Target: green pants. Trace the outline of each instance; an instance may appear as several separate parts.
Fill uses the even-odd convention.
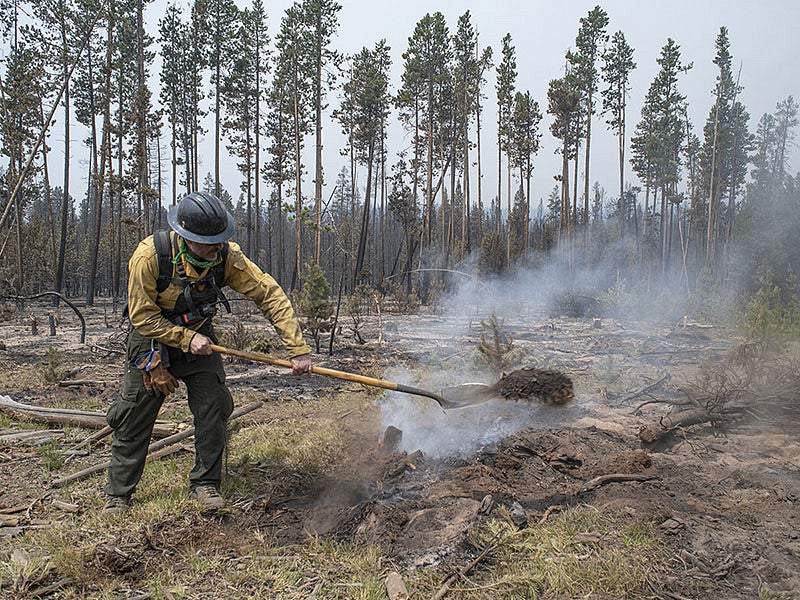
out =
[[[110,406],[106,417],[108,424],[113,428],[112,451],[105,493],[112,496],[127,496],[134,492],[142,474],[154,424],[164,398],[159,392],[150,393],[145,389],[141,372],[132,364],[136,357],[150,350],[151,341],[133,330],[128,338],[126,368],[121,394]],[[232,398],[225,384],[225,375],[220,354],[199,356],[183,353],[180,349],[169,348],[170,373],[186,384],[189,407],[194,417],[195,435],[195,465],[189,475],[190,489],[207,484],[220,485],[223,453],[225,446],[227,422],[233,408]],[[213,332],[203,330],[204,334],[213,336]]]

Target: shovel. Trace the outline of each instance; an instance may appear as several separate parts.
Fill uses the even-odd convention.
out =
[[[444,409],[464,408],[485,402],[492,399],[496,395],[491,385],[473,383],[447,388],[439,393],[432,392],[393,382],[317,366],[311,366],[311,373],[359,383],[366,385],[425,397],[433,399]],[[212,344],[211,349],[216,352],[281,367],[292,368],[292,363],[288,360],[273,358],[261,353],[236,350]]]

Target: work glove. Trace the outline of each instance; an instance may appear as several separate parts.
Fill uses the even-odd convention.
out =
[[[158,350],[154,349],[137,357],[135,363],[136,367],[142,372],[144,386],[149,393],[159,392],[166,397],[177,389],[178,385],[177,379],[162,365],[160,353]]]

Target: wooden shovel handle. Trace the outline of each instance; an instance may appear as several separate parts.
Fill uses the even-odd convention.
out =
[[[373,378],[336,370],[315,366],[311,366],[311,372],[317,374],[377,387],[393,390],[397,390],[398,384]],[[250,360],[287,368],[292,368],[292,364],[289,360],[273,358],[267,355],[261,353],[244,351],[232,349],[212,344],[211,348],[216,352]]]
[[[393,382],[317,366],[311,366],[312,373],[380,388],[427,397],[435,400],[444,408],[454,408],[453,403],[435,393]],[[287,368],[293,368],[289,360],[273,358],[261,353],[237,350],[211,344],[212,350],[219,353]]]

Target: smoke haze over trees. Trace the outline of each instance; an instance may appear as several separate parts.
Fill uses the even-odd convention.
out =
[[[236,214],[237,240],[248,254],[288,288],[300,288],[310,264],[319,266],[335,292],[353,293],[360,285],[425,302],[450,285],[455,269],[476,277],[511,276],[556,260],[560,279],[571,284],[587,269],[607,268],[595,291],[623,289],[677,298],[708,308],[712,298],[735,298],[743,305],[759,292],[786,309],[799,305],[800,174],[790,172],[799,108],[793,96],[776,97],[771,111],[752,116],[741,98],[749,80],[723,13],[710,54],[687,56],[665,22],[659,56],[641,57],[612,12],[598,5],[577,19],[560,61],[546,66],[541,95],[522,82],[539,58],[518,52],[514,31],[490,44],[481,34],[482,24],[469,11],[421,13],[400,48],[370,30],[360,50],[344,53],[337,44],[343,8],[333,0],[303,0],[276,14],[260,0],[239,7],[230,0],[206,0],[156,7],[148,0],[34,0],[0,5],[3,32],[0,209],[0,277],[19,294],[53,290],[93,302],[96,296],[124,297],[127,258],[141,238],[165,226],[165,209],[197,188],[217,193]],[[683,81],[700,62],[713,65],[715,76],[707,81],[706,120],[694,121]],[[616,152],[601,174],[594,158],[599,140],[610,140]],[[646,65],[655,75],[644,87],[634,88],[632,76]],[[155,26],[147,17],[158,10]]]

